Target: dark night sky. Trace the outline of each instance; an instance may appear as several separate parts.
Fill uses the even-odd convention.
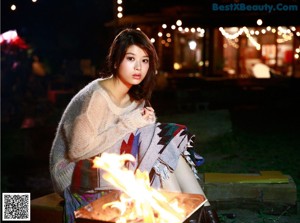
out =
[[[97,59],[105,54],[102,49],[106,46],[107,33],[105,30],[104,24],[112,19],[113,15],[112,2],[111,0],[47,0],[39,0],[35,3],[32,3],[31,0],[5,0],[1,2],[1,33],[10,30],[16,29],[19,35],[23,37],[35,50],[40,56],[54,57],[58,60],[62,58],[93,58]],[[15,3],[17,7],[17,11],[10,11],[10,4]]]
[[[97,63],[99,58],[105,57],[109,45],[111,36],[105,24],[113,19],[113,0],[38,0],[35,4],[30,0],[1,0],[1,33],[15,28],[21,36],[34,48],[36,52],[42,56],[53,57],[57,59],[66,58],[91,58]],[[140,14],[152,12],[157,12],[161,8],[174,5],[200,5],[204,8],[203,13],[211,13],[210,8],[212,1],[208,0],[133,0],[123,0],[124,14]],[[13,3],[17,5],[17,11],[11,11],[9,6]],[[227,0],[217,1],[213,1],[226,3],[231,2],[238,2],[238,0]],[[290,0],[284,2],[297,3],[298,5],[298,0]],[[257,2],[262,3],[261,1],[252,0],[252,1],[245,0],[242,2]],[[265,0],[263,3],[268,2],[274,1]],[[211,21],[200,21],[208,23]],[[221,21],[227,18],[225,16]]]
[[[96,63],[105,57],[111,38],[108,28],[103,25],[113,19],[113,0],[37,0],[36,4],[29,0],[1,0],[1,33],[10,30],[17,30],[18,34],[26,40],[40,57],[47,57],[53,60],[59,61],[64,58],[72,59],[85,58],[90,58]],[[139,14],[147,12],[157,12],[159,8],[177,4],[194,4],[198,1],[186,0],[162,0],[164,1],[156,0],[149,1],[139,0],[125,0],[123,4],[125,14]],[[11,4],[15,4],[18,8],[14,11],[10,10]]]

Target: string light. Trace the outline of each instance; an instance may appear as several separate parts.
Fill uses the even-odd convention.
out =
[[[283,27],[279,26],[278,28],[278,32],[279,31],[284,34],[288,34],[292,32],[291,31],[290,29],[284,29]]]
[[[238,32],[237,32],[233,34],[227,33],[223,27],[220,27],[219,30],[226,39],[234,39],[238,37],[243,33],[243,29],[239,29]]]
[[[261,49],[261,45],[251,36],[247,27],[243,27],[243,30],[246,36],[249,40],[255,47],[258,51],[259,50]]]
[[[123,17],[123,6],[122,5],[123,1],[121,0],[117,0],[117,16],[119,19]]]
[[[169,25],[164,23],[161,26],[162,29],[157,33],[158,38],[162,38],[160,42],[160,43],[166,47],[168,47],[173,40],[172,39],[172,33],[170,32],[171,30],[175,31],[177,26],[177,28],[178,32],[185,33],[194,33],[199,37],[204,37],[205,31],[205,30],[200,27],[194,28],[196,27],[182,27],[183,24],[181,20],[177,20],[175,24]],[[166,39],[162,39],[165,35]],[[153,41],[155,40],[153,37]]]
[[[294,57],[297,61],[300,57],[300,45],[299,47],[295,49]]]
[[[181,20],[177,20],[176,23],[177,26],[182,26],[182,21]]]
[[[220,27],[219,29],[223,36],[228,40],[236,39],[238,37],[244,33],[251,43],[259,50],[262,46],[251,36],[255,35],[257,36],[261,34],[265,34],[268,32],[276,33],[278,34],[277,43],[283,43],[292,40],[293,35],[294,35],[292,31],[296,31],[296,27],[286,28],[280,26],[278,27],[278,31],[274,28],[267,26],[266,29],[256,30],[250,30],[246,27],[244,27],[240,29],[236,32],[234,33],[230,33],[226,32],[224,28]],[[297,32],[296,35],[300,37],[300,32]]]

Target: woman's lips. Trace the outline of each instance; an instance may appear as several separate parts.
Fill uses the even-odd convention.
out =
[[[133,77],[135,79],[141,79],[141,74],[134,74]]]

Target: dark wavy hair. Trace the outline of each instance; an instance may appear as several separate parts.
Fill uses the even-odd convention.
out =
[[[130,97],[135,100],[139,100],[143,99],[146,100],[150,100],[152,92],[155,86],[156,81],[155,78],[157,72],[158,66],[158,57],[154,46],[145,33],[140,30],[127,28],[121,31],[115,38],[110,47],[106,62],[106,74],[102,75],[103,77],[107,77],[112,75],[117,77],[117,71],[121,63],[125,56],[127,50],[130,46],[135,45],[142,49],[148,54],[149,58],[149,68],[147,73],[145,77],[142,82],[138,85],[133,85],[129,92]]]

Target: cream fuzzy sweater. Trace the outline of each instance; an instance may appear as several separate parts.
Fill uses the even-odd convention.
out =
[[[115,105],[104,88],[100,85],[101,79],[96,79],[90,83],[74,96],[66,108],[59,123],[55,137],[52,146],[50,154],[50,171],[54,189],[57,193],[61,194],[71,183],[72,176],[76,161],[93,157],[105,151],[121,139],[127,134],[137,129],[153,123],[157,120],[146,121],[142,116],[141,110],[144,106],[144,101],[134,101],[126,107],[122,108]]]

